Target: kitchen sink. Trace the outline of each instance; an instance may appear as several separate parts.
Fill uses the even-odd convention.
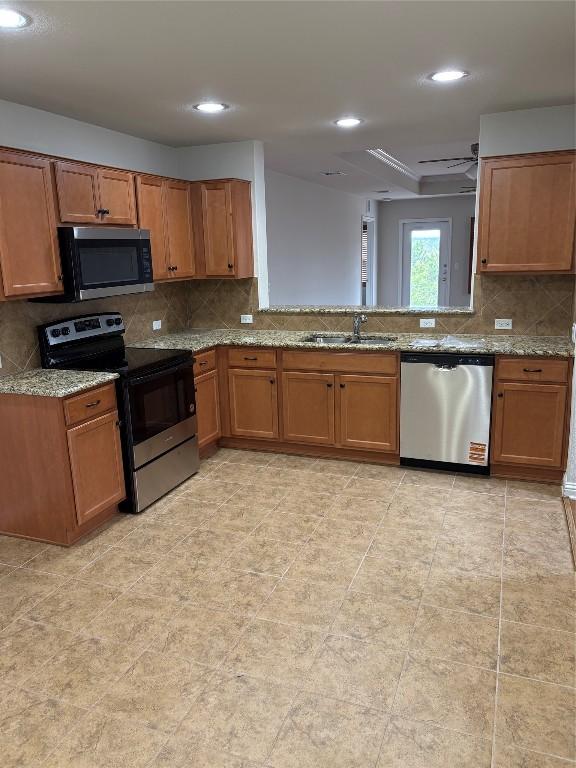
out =
[[[308,342],[324,344],[330,344],[339,345],[346,344],[351,342],[351,336],[347,335],[333,335],[313,334],[303,339],[304,342]]]
[[[356,343],[363,345],[382,345],[384,346],[396,341],[396,337],[368,336],[363,336],[358,340],[355,341],[352,336],[312,334],[303,339],[304,342],[339,345]]]

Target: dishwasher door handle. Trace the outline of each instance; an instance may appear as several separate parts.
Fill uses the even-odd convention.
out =
[[[455,364],[437,364],[435,365],[436,369],[443,371],[451,371],[456,370],[459,366]]]

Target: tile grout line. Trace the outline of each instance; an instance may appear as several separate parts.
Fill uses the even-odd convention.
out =
[[[506,481],[506,492],[504,506],[504,522],[502,534],[502,543],[500,573],[499,613],[498,618],[498,633],[497,646],[496,669],[496,677],[494,695],[492,742],[491,768],[497,768],[496,761],[497,757],[496,750],[497,723],[498,713],[498,705],[500,674],[500,663],[501,651],[502,629],[503,599],[503,588],[504,568],[505,546],[506,512],[508,501],[508,481]]]

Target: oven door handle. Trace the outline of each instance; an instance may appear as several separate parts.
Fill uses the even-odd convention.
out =
[[[181,363],[175,365],[171,365],[143,376],[131,378],[129,377],[126,382],[129,387],[149,382],[170,374],[178,373],[178,372],[193,368],[193,362],[191,358],[189,362]]]

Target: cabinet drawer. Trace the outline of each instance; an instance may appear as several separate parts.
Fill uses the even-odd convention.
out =
[[[245,348],[233,348],[228,350],[228,359],[230,367],[255,368],[253,367],[264,368],[276,368],[276,352],[272,350],[247,347]]]
[[[285,351],[283,355],[283,367],[287,370],[307,370],[360,373],[378,373],[388,375],[396,375],[398,371],[398,358],[396,353],[375,354],[369,353],[326,352],[322,351]]]
[[[207,350],[209,351],[194,354],[194,374],[195,378],[216,368],[216,350]]]
[[[116,398],[114,385],[107,385],[100,388],[91,390],[82,394],[68,399],[64,401],[64,409],[66,424],[70,426],[98,416],[116,408]]]
[[[564,383],[568,382],[569,368],[568,360],[539,358],[503,358],[497,357],[496,378],[500,380]]]

